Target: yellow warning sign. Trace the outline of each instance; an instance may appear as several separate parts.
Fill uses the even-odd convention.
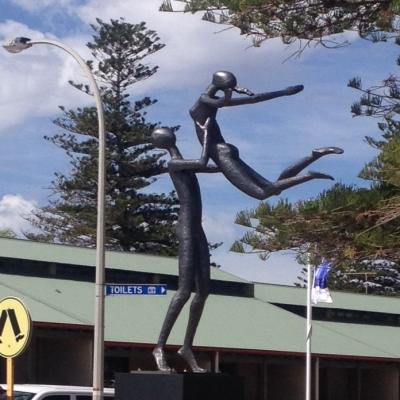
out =
[[[28,310],[19,298],[9,297],[0,300],[0,355],[7,358],[13,358],[20,354],[25,349],[29,342],[31,333],[31,319]]]

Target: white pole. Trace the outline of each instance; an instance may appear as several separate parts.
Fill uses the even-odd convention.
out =
[[[91,70],[86,63],[77,52],[64,44],[57,41],[45,39],[35,40],[30,40],[26,38],[22,38],[22,43],[19,37],[8,45],[4,46],[9,52],[18,52],[37,44],[46,44],[55,46],[65,51],[73,57],[79,64],[89,80],[90,88],[95,98],[98,117],[98,141],[99,145],[98,166],[98,187],[97,210],[96,247],[96,270],[95,293],[94,332],[93,383],[93,400],[102,400],[104,389],[104,275],[105,261],[104,238],[105,183],[105,139],[104,116],[103,107],[99,90]]]
[[[311,291],[313,284],[312,269],[309,259],[307,262],[307,311],[306,344],[306,397],[305,395],[306,400],[311,400],[311,348],[312,326],[312,314],[311,295]]]

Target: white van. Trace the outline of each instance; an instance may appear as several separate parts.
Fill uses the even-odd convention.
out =
[[[67,386],[55,385],[24,384],[23,384],[14,384],[14,400],[92,400],[92,387]],[[104,399],[109,400],[114,400],[114,389],[108,388],[104,388]],[[2,384],[1,388],[5,391],[7,386]],[[5,392],[0,391],[1,392],[5,394]]]

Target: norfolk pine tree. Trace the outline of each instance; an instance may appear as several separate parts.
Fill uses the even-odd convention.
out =
[[[177,249],[174,227],[177,216],[178,201],[174,193],[166,194],[151,193],[148,188],[165,169],[162,152],[155,151],[149,142],[150,134],[157,124],[146,121],[146,109],[157,101],[148,97],[132,101],[129,91],[134,84],[150,77],[157,72],[158,67],[143,63],[143,59],[164,47],[156,33],[146,28],[145,23],[131,24],[121,19],[107,23],[97,18],[97,24],[91,26],[94,31],[93,40],[87,44],[94,58],[89,64],[99,84],[105,111],[106,141],[106,248],[117,250],[166,254],[175,254]],[[97,133],[97,115],[95,107],[87,106],[71,110],[60,107],[64,114],[54,122],[62,131],[46,138],[64,151],[70,159],[71,171],[69,175],[56,173],[51,186],[52,192],[48,205],[38,211],[32,221],[43,233],[29,237],[89,247],[95,246],[96,219],[98,144]],[[89,95],[90,91],[87,85],[69,82],[77,89]]]

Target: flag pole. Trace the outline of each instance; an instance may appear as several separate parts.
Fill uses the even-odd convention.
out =
[[[308,254],[307,265],[307,316],[306,339],[306,393],[305,400],[311,400],[311,348],[312,326],[312,313],[311,296],[311,292],[313,284],[312,269],[310,261],[310,257]]]

